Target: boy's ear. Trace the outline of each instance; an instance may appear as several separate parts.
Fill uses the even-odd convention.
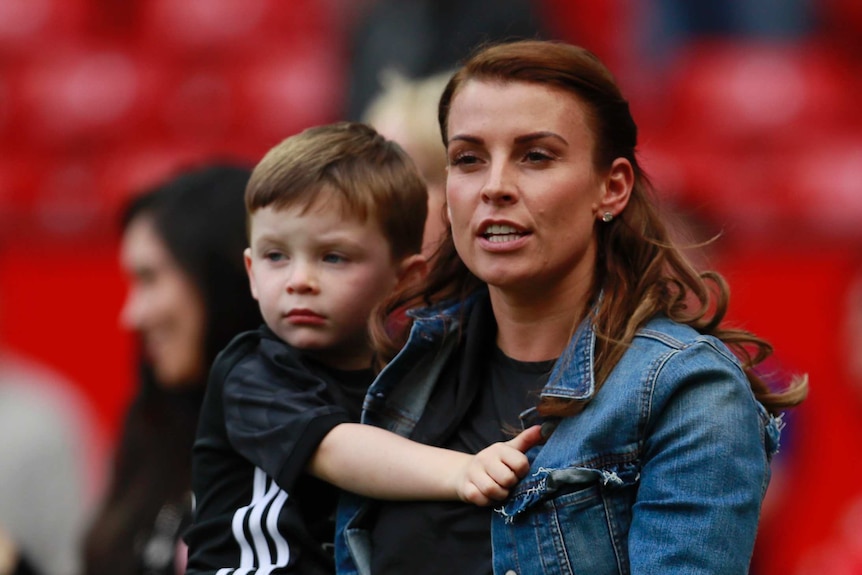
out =
[[[427,260],[423,254],[413,254],[402,259],[398,265],[396,289],[400,289],[405,286],[423,280],[428,270]]]
[[[246,248],[243,253],[245,267],[249,280],[251,293],[255,300],[258,300],[258,295],[252,267],[251,248]]]

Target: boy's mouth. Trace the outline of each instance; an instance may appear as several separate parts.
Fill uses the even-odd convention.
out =
[[[293,324],[319,324],[323,322],[325,317],[311,310],[296,308],[298,309],[293,309],[288,312],[285,317]]]

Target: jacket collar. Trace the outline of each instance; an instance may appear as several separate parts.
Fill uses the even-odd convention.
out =
[[[595,393],[594,354],[595,350],[596,336],[592,321],[592,314],[588,314],[578,327],[562,355],[554,367],[546,385],[541,393],[541,397],[569,400],[587,400]],[[445,321],[445,327],[437,323],[437,329],[451,330],[460,328],[459,318],[471,315],[478,300],[487,297],[487,290],[478,290],[462,302],[448,301],[434,307],[412,310],[408,313],[421,325],[426,328],[440,320]]]
[[[595,382],[594,359],[596,336],[591,319],[591,313],[581,322],[563,354],[557,361],[546,385],[541,393],[541,398],[551,398],[569,400],[585,400],[591,397],[595,392]]]

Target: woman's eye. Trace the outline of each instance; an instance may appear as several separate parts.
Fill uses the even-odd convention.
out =
[[[142,268],[135,271],[132,277],[134,282],[142,286],[150,286],[156,284],[159,277],[158,271],[152,268]]]
[[[473,154],[467,153],[461,153],[453,155],[450,159],[450,165],[470,165],[474,164],[478,162],[478,157]]]
[[[527,152],[525,156],[525,161],[532,163],[539,163],[547,161],[553,159],[551,155],[543,151],[539,150],[532,150]]]

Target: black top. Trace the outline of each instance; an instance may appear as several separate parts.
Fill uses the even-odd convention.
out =
[[[191,454],[206,382],[185,388],[169,389],[159,385],[149,364],[141,362],[139,386],[135,397],[125,414],[120,442],[115,452],[109,485],[83,539],[81,575],[176,575],[176,550],[181,534],[191,521]]]
[[[466,336],[435,388],[411,438],[417,441],[469,453],[475,453],[495,442],[508,440],[522,428],[519,415],[536,405],[539,391],[547,380],[555,361],[521,362],[507,357],[494,345],[496,328],[489,304],[477,305],[466,330]],[[373,575],[444,575],[478,575],[492,572],[490,530],[492,508],[475,506],[457,502],[379,502],[371,516],[372,558],[371,566]]]
[[[266,573],[333,573],[334,565],[331,553],[334,530],[333,516],[337,497],[337,489],[304,473],[308,461],[325,435],[337,424],[358,420],[362,397],[372,378],[372,371],[344,372],[323,367],[282,341],[265,326],[237,336],[215,360],[200,416],[200,423],[192,454],[192,485],[196,504],[193,523],[184,537],[189,546],[188,575],[215,574],[219,569],[247,567],[249,575],[259,572],[254,567],[267,567]]]

